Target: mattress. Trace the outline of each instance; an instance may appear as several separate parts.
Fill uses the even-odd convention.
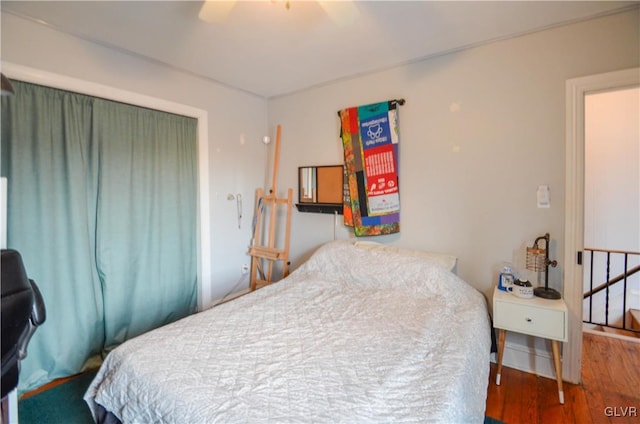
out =
[[[491,337],[486,301],[478,291],[434,260],[393,251],[363,249],[347,241],[336,241],[324,245],[286,279],[235,300],[185,318],[127,341],[109,354],[84,396],[96,420],[101,406],[125,423],[306,422],[483,422],[489,371]]]

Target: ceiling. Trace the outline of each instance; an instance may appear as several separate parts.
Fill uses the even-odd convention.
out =
[[[291,1],[288,10],[283,1],[237,1],[226,18],[216,23],[207,23],[197,18],[203,1],[1,1],[2,14],[9,13],[48,25],[55,29],[138,56],[148,58],[180,70],[266,98],[276,97],[334,81],[385,69],[496,40],[585,19],[636,6],[638,2],[596,1],[499,1],[354,1],[357,16],[349,23],[333,21],[316,1]]]

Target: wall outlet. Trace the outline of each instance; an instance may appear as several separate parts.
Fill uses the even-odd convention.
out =
[[[242,274],[244,275],[249,273],[249,264],[243,264],[241,270]]]

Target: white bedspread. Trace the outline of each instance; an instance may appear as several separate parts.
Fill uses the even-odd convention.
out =
[[[95,415],[95,403],[99,403],[126,423],[148,423],[331,422],[355,423],[370,422],[435,422],[456,423],[483,422],[489,371],[490,325],[484,297],[461,279],[429,260],[384,252],[362,250],[346,240],[324,245],[304,264],[284,280],[245,296],[132,339],[110,353],[86,393],[85,399]]]

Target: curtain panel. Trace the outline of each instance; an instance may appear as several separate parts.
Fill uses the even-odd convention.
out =
[[[46,304],[48,320],[35,333],[22,366],[19,390],[29,390],[51,380],[81,371],[89,358],[132,337],[190,314],[196,309],[197,183],[196,119],[189,118],[41,86],[14,81],[15,96],[2,98],[1,174],[8,178],[7,219],[7,245],[21,252],[29,276],[39,284]]]

